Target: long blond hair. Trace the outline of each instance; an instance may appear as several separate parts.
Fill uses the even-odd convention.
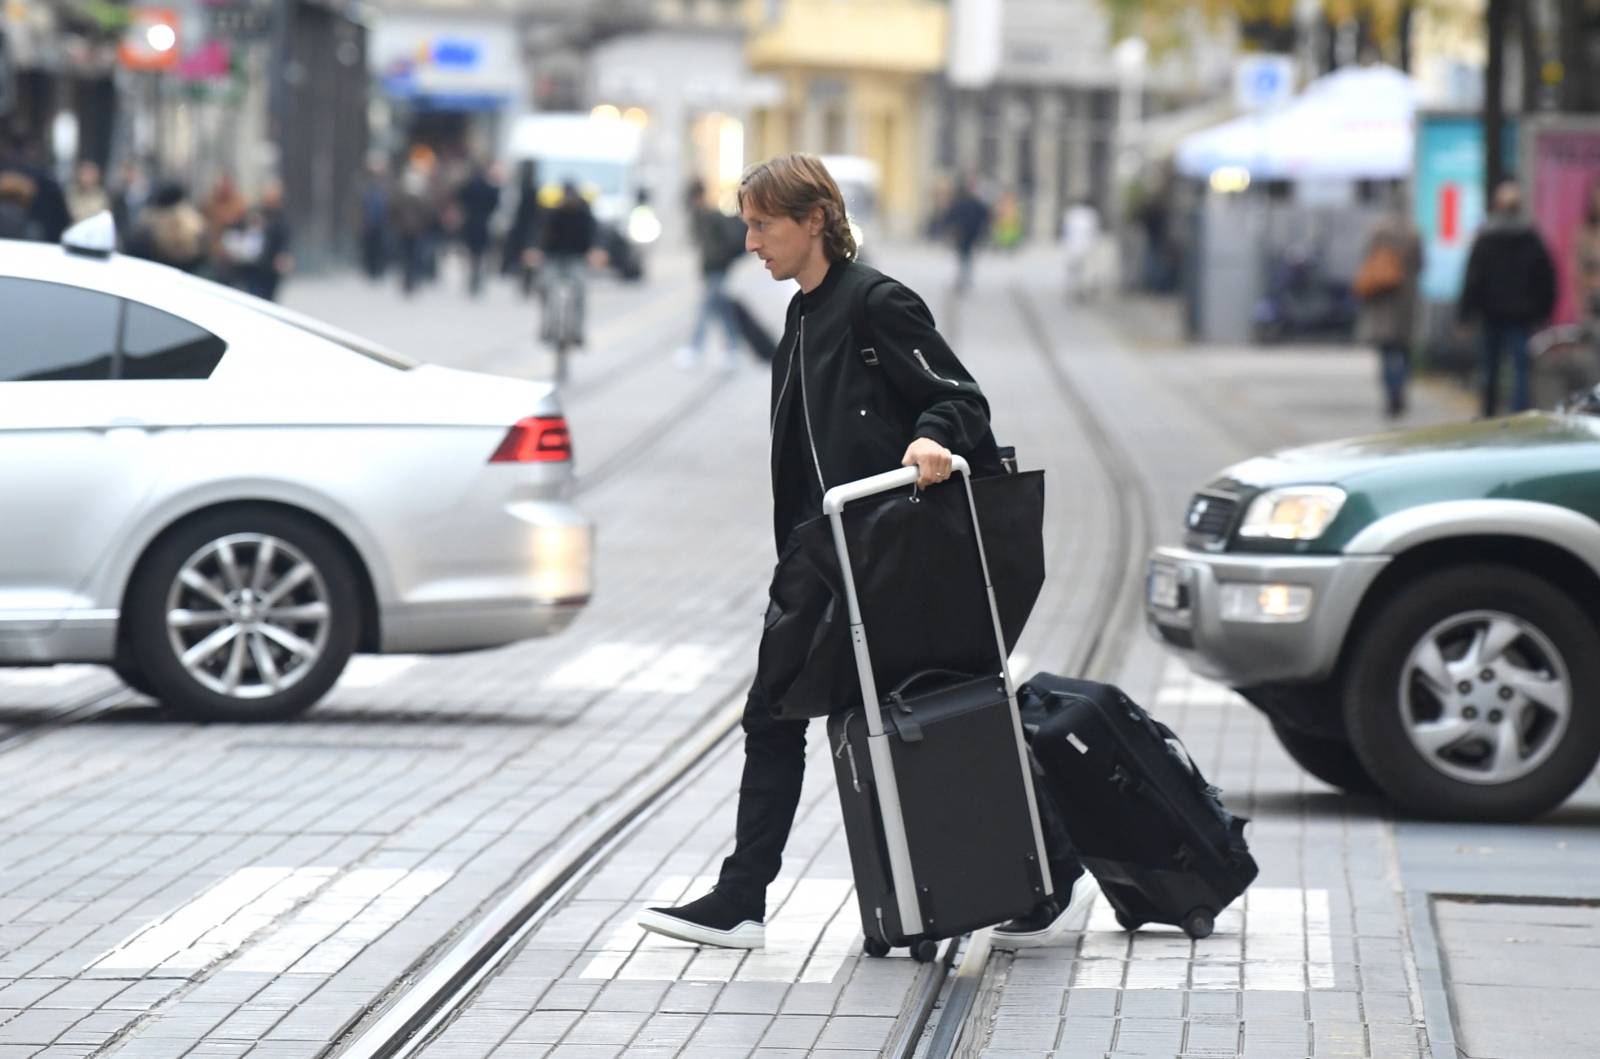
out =
[[[855,259],[857,247],[849,225],[844,200],[835,181],[817,155],[795,152],[751,166],[742,177],[736,194],[741,212],[747,203],[766,214],[785,215],[798,222],[804,222],[815,208],[822,209],[824,250],[831,262]]]

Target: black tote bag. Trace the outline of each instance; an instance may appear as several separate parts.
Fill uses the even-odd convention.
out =
[[[979,674],[999,671],[992,623],[963,483],[958,479],[921,491],[893,491],[852,503],[844,511],[845,532],[877,687],[888,689],[917,671],[936,668]],[[830,521],[824,516],[802,523],[788,540],[774,576],[758,661],[757,683],[773,713],[783,719],[818,717],[860,705],[861,693],[849,630],[848,609]],[[1034,471],[975,479],[971,482],[1007,651],[1014,648],[1042,588],[1045,573],[1043,539],[1044,472]]]

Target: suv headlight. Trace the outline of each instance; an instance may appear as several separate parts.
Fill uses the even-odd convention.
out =
[[[1251,503],[1238,533],[1244,538],[1287,540],[1313,540],[1319,538],[1337,515],[1347,496],[1342,489],[1330,486],[1298,486],[1268,490]]]

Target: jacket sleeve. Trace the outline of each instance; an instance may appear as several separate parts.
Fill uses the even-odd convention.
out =
[[[1531,245],[1530,254],[1534,274],[1530,277],[1539,310],[1535,323],[1542,324],[1548,321],[1553,314],[1559,300],[1558,280],[1553,259],[1542,237],[1533,232],[1530,236]]]
[[[864,312],[873,342],[889,383],[900,397],[918,413],[912,439],[926,437],[963,456],[975,452],[990,429],[990,407],[977,384],[936,329],[931,313],[919,297],[896,281],[882,284],[870,290]]]

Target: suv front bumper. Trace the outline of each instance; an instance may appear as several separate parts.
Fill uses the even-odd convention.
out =
[[[1351,621],[1364,594],[1389,561],[1389,556],[1289,556],[1204,552],[1166,547],[1153,550],[1148,563],[1144,604],[1148,626],[1155,637],[1181,656],[1195,672],[1234,688],[1267,683],[1319,681],[1332,674]],[[1233,595],[1248,598],[1271,584],[1310,591],[1306,613],[1291,620],[1248,620],[1224,615],[1224,585]]]

